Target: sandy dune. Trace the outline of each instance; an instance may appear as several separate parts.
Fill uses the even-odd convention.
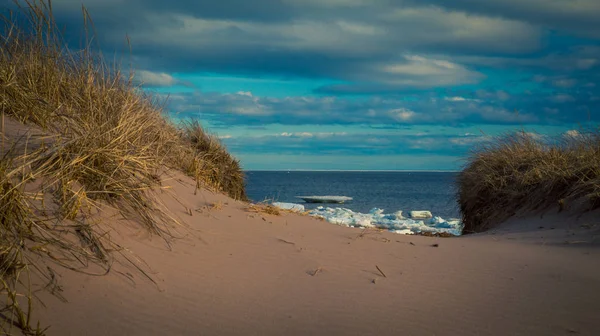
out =
[[[164,201],[190,229],[186,236],[173,242],[171,251],[162,240],[148,235],[129,223],[115,219],[106,221],[113,229],[111,236],[146,262],[156,285],[130,266],[117,264],[108,276],[90,276],[66,270],[62,271],[60,281],[67,304],[49,295],[41,295],[47,306],[36,311],[43,325],[50,325],[48,335],[574,335],[600,335],[600,239],[593,240],[600,222],[592,215],[579,219],[557,217],[542,230],[536,219],[520,219],[530,223],[529,231],[512,222],[490,233],[452,239],[405,236],[382,232],[346,228],[296,214],[277,216],[248,212],[246,204],[206,191],[194,195],[190,181],[179,176],[185,183],[170,182],[183,205],[165,194]],[[565,223],[578,226],[575,236],[569,227]],[[185,208],[199,209],[189,216]]]

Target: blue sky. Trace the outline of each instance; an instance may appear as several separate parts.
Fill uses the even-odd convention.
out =
[[[98,42],[106,55],[116,55],[137,69],[136,76],[146,90],[169,99],[166,107],[172,119],[197,118],[226,145],[246,169],[310,169],[459,170],[468,151],[490,137],[519,129],[555,135],[600,122],[600,0],[266,0],[174,1],[152,0],[83,0],[94,21]],[[82,25],[80,0],[54,0],[53,5],[58,24],[66,29],[66,40],[73,45],[81,41],[76,29]],[[126,35],[131,39],[131,55],[126,47]]]

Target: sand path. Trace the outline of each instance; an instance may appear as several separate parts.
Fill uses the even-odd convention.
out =
[[[176,184],[174,190],[187,207],[195,209],[217,204],[221,209],[206,209],[189,216],[183,206],[166,196],[164,201],[198,236],[188,236],[175,242],[170,252],[158,238],[147,239],[147,235],[124,223],[111,223],[119,229],[112,236],[148,262],[157,287],[132,269],[120,265],[114,269],[133,274],[135,284],[117,272],[101,277],[91,277],[69,271],[62,272],[61,280],[68,303],[44,296],[47,307],[36,310],[44,325],[50,325],[49,335],[572,335],[598,335],[600,331],[600,250],[598,244],[581,243],[564,244],[571,234],[557,222],[554,230],[541,230],[525,233],[504,228],[496,233],[451,239],[405,236],[384,232],[368,232],[342,227],[299,215],[272,216],[248,212],[245,204],[205,191],[193,196],[193,188]]]

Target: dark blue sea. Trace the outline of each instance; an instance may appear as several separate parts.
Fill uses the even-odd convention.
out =
[[[430,210],[434,216],[440,216],[444,218],[460,218],[459,212],[455,197],[456,190],[455,181],[458,173],[452,172],[416,172],[330,171],[246,171],[248,197],[255,202],[261,202],[266,200],[297,203],[303,204],[308,210],[321,205],[331,207],[345,207],[357,212],[365,213],[374,208],[384,209],[385,213],[392,213],[401,209],[405,214],[412,210]],[[354,198],[350,202],[342,204],[308,204],[294,196],[309,196],[312,195],[325,195],[348,196]]]

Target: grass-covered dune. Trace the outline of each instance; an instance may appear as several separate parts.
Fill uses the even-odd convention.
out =
[[[560,138],[547,138],[523,132],[514,133],[489,142],[473,151],[458,179],[458,200],[464,223],[463,233],[481,232],[491,228],[516,214],[553,209],[581,212],[600,208],[600,132],[597,128],[584,131],[571,132]]]
[[[28,333],[42,332],[42,328],[35,326],[31,311],[33,295],[30,291],[31,278],[41,279],[51,284],[54,280],[52,267],[42,263],[48,261],[71,268],[91,262],[108,267],[109,254],[115,249],[94,228],[89,215],[101,206],[111,206],[129,218],[134,218],[151,233],[162,236],[169,235],[164,226],[177,221],[156,201],[155,194],[161,190],[161,175],[169,171],[178,170],[194,178],[198,187],[207,187],[221,191],[238,200],[246,199],[243,173],[238,162],[215,137],[205,133],[198,122],[192,121],[175,125],[163,113],[161,102],[143,92],[134,81],[134,73],[124,75],[117,64],[107,64],[98,51],[90,47],[90,37],[80,50],[68,49],[53,19],[51,1],[15,1],[18,10],[11,12],[2,8],[0,48],[0,111],[2,115],[2,153],[0,161],[0,288],[6,304],[2,313],[2,330],[6,332],[15,326]],[[36,134],[18,138],[6,137],[5,125],[9,120],[36,130]],[[90,17],[84,8],[82,18],[91,32]]]

